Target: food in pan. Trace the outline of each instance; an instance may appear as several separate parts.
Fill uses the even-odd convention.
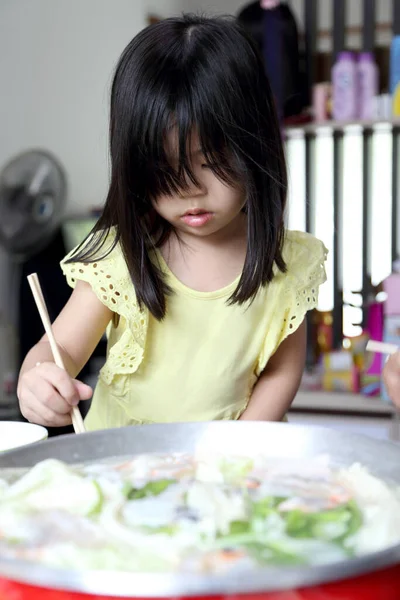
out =
[[[178,454],[159,455],[149,454],[123,460],[71,466],[55,460],[44,460],[28,471],[0,481],[0,557],[24,560],[64,568],[121,570],[137,572],[184,572],[217,573],[269,565],[280,566],[313,565],[351,559],[355,556],[383,549],[400,542],[400,493],[370,474],[359,464],[346,468],[334,468],[327,457],[311,460],[290,460]]]

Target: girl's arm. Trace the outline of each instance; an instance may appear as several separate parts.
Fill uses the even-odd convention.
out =
[[[79,373],[86,363],[102,337],[112,316],[111,311],[100,302],[88,283],[79,280],[68,302],[52,326],[53,331],[68,373],[73,377]],[[32,368],[39,362],[54,362],[50,346],[46,335],[30,350],[25,359],[21,369],[20,376]]]
[[[47,426],[64,426],[71,422],[71,408],[81,400],[89,399],[93,393],[90,387],[73,379],[82,369],[100,340],[112,316],[111,311],[102,304],[87,283],[79,281],[70,299],[52,326],[67,372],[57,367],[54,363],[50,346],[45,335],[29,352],[21,368],[17,392],[22,413],[29,421]]]
[[[400,352],[396,352],[396,353],[390,356],[384,367],[383,376],[386,388],[390,398],[395,405],[400,409]]]
[[[292,334],[284,340],[270,360],[260,377],[254,389],[248,405],[240,420],[254,420],[281,421],[292,403],[299,387],[304,369],[306,357],[306,323],[304,320],[299,328]]]

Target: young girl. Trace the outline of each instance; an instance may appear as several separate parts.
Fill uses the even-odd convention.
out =
[[[306,341],[305,313],[316,306],[319,286],[324,282],[326,250],[321,242],[306,234],[283,229],[287,180],[281,134],[263,64],[253,43],[233,20],[186,16],[165,20],[140,32],[125,49],[116,70],[111,93],[111,181],[104,211],[91,235],[62,262],[62,269],[74,290],[70,300],[55,322],[53,329],[69,374],[56,367],[45,336],[28,354],[21,370],[18,392],[22,413],[30,421],[50,426],[69,425],[71,406],[91,397],[92,389],[75,379],[107,328],[108,350],[86,421],[88,430],[144,423],[227,419],[282,420],[295,395],[304,369]]]

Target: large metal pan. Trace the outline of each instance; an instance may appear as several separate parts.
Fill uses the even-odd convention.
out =
[[[150,452],[193,451],[200,445],[228,453],[252,455],[260,453],[273,457],[312,457],[328,453],[338,465],[347,466],[355,462],[362,462],[376,475],[390,482],[400,484],[400,448],[394,444],[323,428],[258,422],[215,422],[211,423],[150,425],[59,437],[0,455],[0,478],[2,468],[29,467],[50,456],[70,463]],[[0,560],[0,573],[3,583],[10,580],[45,588],[94,594],[98,596],[152,597],[250,594],[262,593],[264,598],[287,598],[283,591],[304,588],[352,578],[365,583],[361,576],[367,573],[382,571],[375,577],[390,577],[390,590],[394,593],[393,598],[400,598],[400,551],[400,545],[386,551],[342,563],[309,568],[299,567],[267,568],[250,571],[247,577],[242,575],[191,577],[168,575],[65,571],[14,561]],[[17,598],[45,597],[43,588],[39,595],[16,595]],[[362,591],[363,599],[367,598],[373,579]],[[343,598],[338,595],[324,595],[324,598]],[[345,599],[357,597],[346,594]],[[388,591],[385,600],[392,598]],[[295,598],[309,598],[305,594]],[[21,586],[26,590],[36,589]],[[0,580],[0,598],[2,589]],[[274,596],[267,594],[274,591]]]

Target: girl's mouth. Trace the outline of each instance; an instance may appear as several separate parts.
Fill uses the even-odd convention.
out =
[[[200,209],[191,209],[186,212],[181,218],[185,224],[191,227],[201,227],[207,224],[213,217],[213,213]]]

